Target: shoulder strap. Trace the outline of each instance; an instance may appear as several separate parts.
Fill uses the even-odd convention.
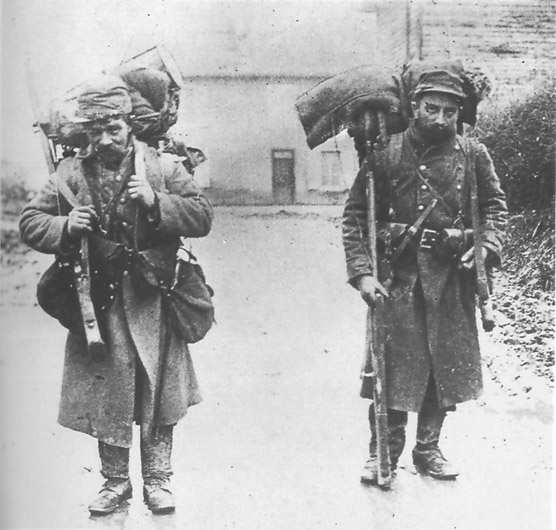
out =
[[[53,181],[56,187],[57,192],[74,208],[80,207],[81,205],[75,194],[73,192],[69,187],[66,182],[62,179],[58,173],[53,173],[52,176]]]
[[[387,145],[383,150],[379,151],[380,154],[377,158],[377,163],[382,165],[389,178],[391,177],[391,172],[397,170],[401,162],[403,147],[403,134],[395,134],[391,136]]]

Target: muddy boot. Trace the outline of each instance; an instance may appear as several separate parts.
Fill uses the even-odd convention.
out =
[[[413,449],[413,462],[418,470],[422,473],[439,480],[454,480],[460,474],[449,461],[445,458],[437,445],[429,447],[417,446]]]
[[[114,512],[123,501],[132,497],[132,487],[129,478],[129,449],[115,446],[99,441],[98,445],[101,462],[101,473],[106,479],[99,493],[88,508],[92,515],[107,515]]]
[[[432,394],[428,389],[423,404],[419,413],[418,418],[416,441],[416,445],[412,452],[413,462],[419,471],[436,479],[443,480],[453,480],[460,474],[446,459],[438,447],[442,426],[446,415],[446,411],[439,408],[436,397],[436,393]]]
[[[390,464],[393,479],[399,458],[403,450],[405,443],[405,428],[407,424],[407,413],[390,409],[388,411],[388,419]],[[369,446],[369,457],[362,471],[360,479],[362,483],[374,485],[378,483],[378,464],[377,449],[376,432],[374,412],[374,407],[371,403],[369,410],[369,421],[371,432],[371,438]]]
[[[155,514],[163,514],[170,513],[175,511],[175,503],[170,487],[169,477],[172,475],[171,464],[171,458],[173,426],[161,426],[156,428],[152,436],[141,439],[141,451],[142,473],[144,484],[143,491],[144,499],[149,509]]]

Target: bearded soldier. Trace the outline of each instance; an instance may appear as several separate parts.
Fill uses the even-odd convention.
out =
[[[481,362],[475,313],[476,276],[473,237],[481,237],[483,257],[488,268],[499,263],[507,212],[505,198],[488,152],[483,145],[457,134],[461,109],[465,96],[461,78],[451,71],[435,69],[423,72],[411,96],[412,118],[407,131],[392,136],[384,150],[374,152],[373,166],[377,198],[378,270],[372,270],[367,245],[366,183],[362,172],[356,178],[344,210],[343,238],[350,284],[357,289],[366,303],[372,306],[379,296],[384,297],[384,316],[389,331],[385,346],[388,439],[391,467],[394,471],[405,444],[408,411],[418,413],[416,440],[412,455],[414,464],[423,473],[437,479],[454,479],[459,473],[444,457],[439,447],[440,435],[446,412],[455,410],[456,404],[477,398],[482,390]],[[377,484],[377,454],[374,409],[372,403],[368,412],[371,428],[370,455],[361,477],[363,483]],[[470,181],[477,178],[480,232],[473,234],[470,200]]]
[[[93,515],[112,513],[123,500],[132,497],[132,488],[129,478],[129,449],[132,443],[133,422],[139,423],[144,500],[155,514],[174,511],[174,501],[169,484],[173,427],[201,397],[187,344],[170,324],[161,301],[161,290],[148,288],[135,258],[140,251],[154,249],[163,257],[159,267],[173,269],[181,237],[196,238],[206,236],[211,228],[212,210],[208,201],[176,157],[160,154],[134,138],[131,127],[132,103],[126,86],[119,77],[104,75],[85,86],[78,98],[77,118],[83,125],[89,142],[76,155],[65,159],[58,166],[57,173],[23,210],[20,225],[22,240],[37,251],[65,256],[76,254],[84,235],[99,248],[124,249],[123,260],[104,253],[96,271],[107,275],[105,304],[97,314],[108,354],[101,360],[92,360],[87,354],[87,343],[83,334],[70,332],[67,339],[59,418],[60,425],[97,437],[102,473],[106,480],[98,496],[88,508]],[[60,188],[68,188],[81,206],[71,207]]]

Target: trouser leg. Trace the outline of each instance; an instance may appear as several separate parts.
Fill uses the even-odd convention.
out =
[[[417,431],[416,436],[416,447],[419,451],[438,447],[441,431],[446,414],[446,410],[440,408],[438,402],[436,391],[436,387],[434,379],[431,374],[428,384],[424,400],[418,415]]]
[[[408,418],[407,412],[392,409],[388,409],[387,413],[388,435],[388,442],[391,466],[393,470],[397,467],[397,464],[405,446],[406,436],[406,429]],[[371,438],[369,446],[370,456],[376,456],[377,452],[377,442],[374,404],[372,402],[369,408],[369,420],[371,432]]]
[[[439,447],[439,441],[442,428],[446,414],[446,410],[440,408],[438,401],[436,390],[436,385],[434,379],[431,374],[423,403],[419,412],[415,447],[412,452],[414,465],[423,473],[437,479],[453,479],[458,476],[458,472],[443,455]]]
[[[101,462],[101,474],[107,479],[111,478],[124,480],[129,478],[129,448],[125,448],[112,445],[103,442],[99,440],[98,445],[99,454]]]
[[[175,511],[175,504],[169,483],[169,478],[172,474],[171,463],[171,458],[173,435],[173,425],[156,427],[148,436],[145,432],[141,437],[141,451],[142,473],[144,483],[143,494],[148,507],[155,514],[169,513]]]
[[[166,479],[172,475],[171,460],[173,437],[173,425],[156,427],[150,436],[141,436],[141,452],[142,474],[144,481]]]
[[[115,446],[99,441],[98,446],[99,454],[101,462],[101,474],[107,479],[98,494],[88,508],[92,515],[106,515],[114,512],[122,502],[132,496],[132,487],[129,478],[129,449]]]

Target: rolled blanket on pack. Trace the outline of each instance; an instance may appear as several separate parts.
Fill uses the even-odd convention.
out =
[[[413,62],[404,66],[400,73],[380,65],[363,65],[346,71],[322,81],[298,97],[296,104],[297,113],[305,132],[308,146],[312,149],[347,129],[358,145],[360,118],[364,110],[381,111],[385,114],[387,133],[392,134],[402,132],[407,128],[411,114],[411,98],[422,74],[432,70],[445,70],[461,78],[465,95],[460,120],[471,125],[475,125],[477,114],[477,104],[492,91],[492,80],[483,70],[465,64],[462,60],[428,60]],[[372,131],[376,137],[378,131]]]
[[[128,67],[123,66],[110,73],[119,77],[127,88],[132,100],[132,124],[134,132],[139,140],[147,141],[150,137],[164,135],[172,125],[176,123],[179,104],[178,89],[166,73],[155,69],[140,66]],[[81,84],[50,103],[40,116],[40,125],[48,137],[61,145],[69,147],[81,147],[88,142],[82,124],[76,117],[78,95],[85,84]]]
[[[176,123],[179,104],[178,92],[179,88],[173,86],[170,77],[162,71],[146,67],[122,66],[116,72],[124,81],[128,87],[133,105],[133,116],[132,123],[134,132],[137,138],[144,141],[153,136],[160,136],[166,133],[170,127]]]
[[[359,117],[365,109],[380,110],[386,114],[387,128],[390,134],[403,131],[407,126],[408,118],[403,98],[404,94],[399,77],[390,69],[373,65],[364,65],[346,71],[336,76],[324,80],[300,96],[296,102],[296,109],[306,134],[308,146],[312,149],[345,130],[355,127]]]

